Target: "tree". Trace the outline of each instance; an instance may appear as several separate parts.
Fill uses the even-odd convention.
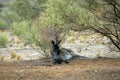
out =
[[[68,24],[68,26],[72,26],[71,29],[74,30],[80,31],[83,30],[87,29],[91,29],[98,33],[100,33],[104,36],[108,37],[115,46],[120,52],[120,26],[119,28],[120,24],[120,1],[118,0],[98,0],[100,1],[92,0],[70,0],[68,1],[66,0],[66,3],[64,0],[64,2],[62,1],[64,4],[67,3],[67,5],[62,5],[58,4],[58,6],[55,6],[61,11],[56,11],[56,14],[59,13],[61,14],[62,18],[61,20],[65,23],[63,24]]]
[[[48,2],[44,5],[46,8],[44,12],[43,11],[37,20],[36,18],[36,23],[38,27],[39,31],[36,41],[36,43],[39,47],[40,45],[41,50],[43,51],[45,55],[49,56],[51,46],[50,43],[52,40],[57,41],[62,41],[63,39],[63,38],[68,30],[69,27],[67,25],[69,24],[65,24],[62,17],[63,17],[63,14],[60,12],[62,12],[60,8],[59,10],[59,8],[65,7],[67,3],[65,2],[67,1],[61,0],[48,0]],[[38,39],[40,40],[37,40]]]
[[[119,28],[120,22],[120,1],[118,0],[43,0],[18,0],[13,4],[12,9],[15,13],[17,13],[22,19],[20,20],[32,20],[32,24],[33,22],[38,28],[37,27],[38,32],[37,33],[39,34],[34,35],[34,40],[35,38],[36,43],[41,49],[44,53],[49,53],[50,47],[50,46],[49,42],[52,40],[61,40],[65,33],[72,29],[72,30],[79,31],[83,30],[90,29],[98,33],[100,33],[104,36],[107,36],[111,41],[118,49],[120,52],[120,26]]]
[[[93,14],[94,14],[95,18],[94,22],[97,24],[93,25],[90,25],[90,26],[95,32],[100,33],[104,36],[108,37],[116,48],[120,51],[120,14],[119,16],[120,12],[120,1],[118,0],[105,0],[101,1],[101,0],[98,2],[94,0],[91,0],[94,2],[88,3],[91,5],[89,9]],[[92,6],[95,6],[93,9]],[[96,4],[93,3],[96,2]]]

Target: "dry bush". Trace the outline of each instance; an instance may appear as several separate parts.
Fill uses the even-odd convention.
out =
[[[11,59],[21,60],[22,58],[22,56],[16,53],[18,52],[14,51],[11,51]]]
[[[62,28],[52,27],[41,27],[43,28],[39,28],[39,32],[37,37],[35,41],[37,46],[39,46],[39,48],[37,48],[38,52],[39,50],[41,54],[42,52],[42,55],[46,57],[50,57],[51,43],[50,44],[51,40],[56,40],[54,41],[58,40],[62,40],[65,34],[61,33],[64,31]]]

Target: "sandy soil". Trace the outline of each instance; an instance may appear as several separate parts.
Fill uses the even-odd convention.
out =
[[[77,59],[71,60],[69,64],[66,64],[64,63],[60,65],[59,64],[55,65],[52,64],[49,60],[49,59],[32,60],[30,61],[22,61],[16,62],[18,61],[10,62],[0,62],[0,80],[120,80],[120,59],[107,59],[99,58],[97,59],[87,59],[83,60]]]

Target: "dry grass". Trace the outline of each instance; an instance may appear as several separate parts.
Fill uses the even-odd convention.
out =
[[[95,59],[77,60],[71,60],[69,64],[66,64],[64,63],[60,65],[53,65],[49,60],[49,59],[34,60],[28,61],[10,62],[0,62],[0,80],[120,80],[120,59],[105,59],[97,58],[99,59]]]
[[[22,56],[15,51],[11,51],[11,59],[22,60]]]

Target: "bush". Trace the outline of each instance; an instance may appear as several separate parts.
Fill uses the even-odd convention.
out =
[[[65,36],[66,31],[63,29],[58,28],[60,27],[45,27],[39,26],[39,31],[37,35],[38,35],[36,39],[35,40],[36,45],[39,47],[38,50],[38,52],[39,50],[41,54],[45,57],[49,58],[51,56],[50,52],[52,47],[50,42],[53,40],[55,40],[53,41],[59,40],[63,42],[63,39]]]
[[[35,40],[35,44],[40,48],[37,48],[37,51],[41,52],[39,53],[43,55],[42,56],[49,58],[50,56],[50,41],[54,39],[54,34],[55,34],[52,28],[43,27],[39,27],[42,29],[39,29],[39,33],[36,35],[39,35],[35,37],[37,37]]]
[[[6,47],[8,41],[8,37],[4,34],[0,32],[0,47]]]
[[[21,60],[22,58],[22,56],[16,53],[18,52],[14,51],[11,51],[11,59]]]
[[[8,25],[4,22],[0,22],[0,30],[4,30],[8,28]]]
[[[31,24],[31,21],[22,21],[18,23],[16,22],[17,23],[13,23],[13,29],[12,33],[16,35],[21,38],[23,42],[28,43],[33,43],[35,34],[36,33],[36,29],[34,25]]]

